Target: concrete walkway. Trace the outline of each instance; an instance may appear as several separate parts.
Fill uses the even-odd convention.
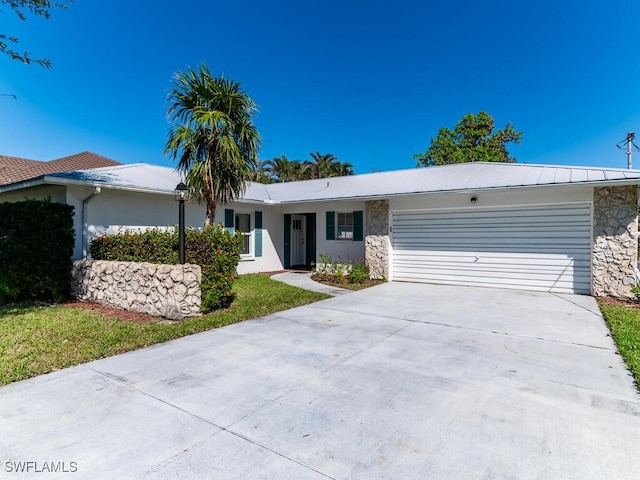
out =
[[[0,388],[0,478],[165,479],[295,479],[299,480],[440,479],[594,480],[639,478],[640,400],[607,331],[593,297],[430,285],[388,283],[372,288],[49,374]],[[51,475],[42,472],[45,463],[76,472]],[[14,474],[19,467],[31,473]]]
[[[326,285],[316,282],[311,279],[311,272],[306,272],[289,271],[272,275],[271,278],[278,281],[309,290],[319,292],[326,293],[335,296],[344,295],[353,292],[350,290]]]

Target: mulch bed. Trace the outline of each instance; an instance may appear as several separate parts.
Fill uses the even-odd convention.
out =
[[[595,297],[597,301],[600,306],[617,306],[622,307],[633,310],[640,310],[640,303],[636,300],[613,297]]]
[[[124,310],[106,306],[96,303],[73,300],[59,304],[61,306],[73,308],[77,308],[86,310],[96,312],[106,317],[118,319],[133,323],[157,323],[170,322],[170,321],[161,317],[156,317],[149,314],[138,312]]]

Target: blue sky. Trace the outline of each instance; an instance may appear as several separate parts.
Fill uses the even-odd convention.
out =
[[[357,173],[415,167],[412,155],[424,151],[441,126],[453,127],[464,114],[486,110],[501,128],[509,120],[525,134],[522,144],[509,149],[519,162],[626,168],[626,155],[615,146],[630,131],[640,131],[640,1],[628,0],[445,1],[339,1],[181,0],[77,0],[64,11],[55,9],[50,20],[31,17],[25,22],[15,21],[13,12],[2,4],[2,32],[20,37],[19,49],[52,59],[51,71],[0,57],[0,93],[14,94],[19,98],[0,97],[0,154],[46,160],[89,150],[125,163],[143,162],[175,166],[163,153],[168,128],[166,99],[174,73],[205,61],[212,72],[239,81],[260,107],[255,121],[262,136],[261,160],[284,154],[290,159],[309,159],[309,152],[331,153],[353,164]]]

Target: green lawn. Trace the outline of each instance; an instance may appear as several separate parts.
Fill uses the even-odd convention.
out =
[[[640,388],[640,310],[630,308],[623,306],[601,305],[600,309],[611,331],[619,351],[633,375],[636,383],[636,386]]]
[[[103,316],[97,313],[75,308],[59,306],[37,307],[0,307],[0,385],[6,384],[63,368],[215,328],[328,298],[329,295],[308,291],[272,280],[264,275],[247,275],[238,278],[234,283],[235,300],[229,308],[178,322],[162,323],[131,323]]]

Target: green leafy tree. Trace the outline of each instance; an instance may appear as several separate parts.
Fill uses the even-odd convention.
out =
[[[243,194],[257,167],[257,153],[260,147],[260,136],[252,120],[257,107],[249,95],[241,89],[241,84],[223,77],[213,77],[205,64],[201,64],[197,70],[190,69],[176,74],[169,98],[168,118],[172,124],[164,151],[178,161],[177,169],[185,174],[185,182],[194,196],[206,205],[206,225],[213,223],[217,204],[227,204],[237,199]]]
[[[509,155],[507,144],[512,142],[516,144],[520,144],[523,134],[515,130],[509,121],[504,128],[494,131],[495,123],[491,115],[481,110],[477,115],[467,114],[458,122],[453,130],[441,127],[436,138],[431,138],[431,144],[425,152],[413,156],[417,161],[417,166],[433,166],[472,162],[499,162],[512,163],[516,162],[516,158]]]
[[[46,0],[0,0],[0,7],[5,5],[14,11],[20,20],[27,21],[27,13],[47,19],[50,19],[52,8],[58,8],[65,9],[73,0],[62,2]],[[29,52],[21,53],[13,49],[19,41],[16,37],[6,34],[0,33],[0,52],[10,56],[12,60],[17,60],[27,64],[34,63],[46,68],[51,68],[51,61],[46,58],[33,58]],[[0,13],[4,13],[4,10],[0,8]]]

